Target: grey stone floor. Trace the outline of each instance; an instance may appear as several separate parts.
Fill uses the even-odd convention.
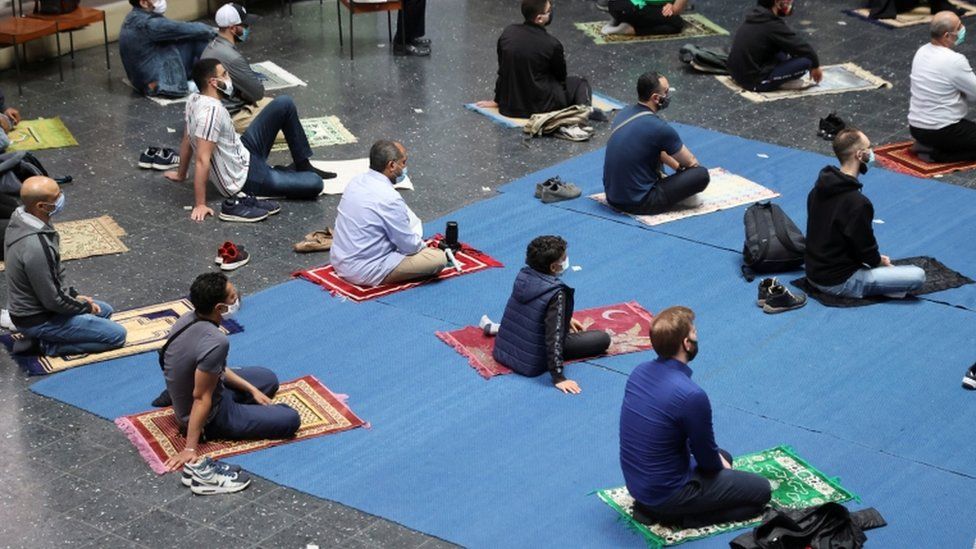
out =
[[[366,156],[369,144],[377,138],[397,138],[409,148],[411,176],[418,186],[406,199],[422,218],[431,219],[491,195],[490,189],[540,168],[604,145],[606,130],[586,144],[547,139],[524,141],[519,134],[462,109],[463,103],[490,96],[495,72],[494,42],[504,25],[519,20],[517,0],[429,0],[428,35],[435,43],[431,59],[393,58],[386,43],[384,18],[366,14],[356,18],[356,61],[338,46],[335,3],[299,2],[292,16],[280,16],[276,2],[248,3],[263,16],[243,49],[253,62],[270,59],[309,82],[309,88],[290,88],[304,117],[338,114],[360,143],[315,150],[318,158],[345,159]],[[0,359],[0,546],[168,547],[192,543],[197,546],[328,547],[436,547],[449,544],[373,516],[259,479],[241,495],[209,498],[192,497],[172,476],[156,477],[111,422],[29,392],[29,380],[5,354]],[[79,52],[74,66],[65,58],[65,81],[59,84],[54,61],[32,63],[24,79],[24,96],[17,98],[14,71],[0,72],[0,87],[27,118],[61,116],[81,146],[37,153],[52,173],[74,175],[63,220],[110,214],[126,229],[130,253],[69,262],[71,283],[123,309],[172,298],[185,292],[193,276],[212,268],[213,251],[224,239],[242,243],[254,254],[250,265],[231,275],[243,292],[253,292],[286,280],[294,269],[325,263],[328,255],[297,256],[289,246],[309,230],[331,225],[339,198],[329,196],[310,203],[287,202],[281,216],[247,227],[210,220],[199,225],[188,220],[191,189],[134,167],[139,150],[151,144],[177,145],[182,128],[181,106],[161,107],[133,95],[121,80],[123,73],[114,43],[111,72],[106,72],[100,48]],[[825,64],[853,61],[894,83],[894,89],[755,105],[733,95],[712,78],[686,72],[676,56],[682,41],[596,47],[571,24],[606,18],[589,0],[560,0],[550,29],[565,45],[571,72],[587,76],[597,92],[632,102],[636,76],[652,67],[667,74],[677,92],[667,113],[670,119],[791,147],[829,154],[829,144],[815,137],[817,119],[832,111],[865,130],[876,144],[907,138],[908,73],[913,51],[927,39],[924,26],[893,32],[840,14],[855,0],[798,1],[792,23],[809,33]],[[696,0],[696,9],[732,32],[752,1]],[[972,173],[947,176],[943,182],[976,188]],[[709,47],[728,45],[727,36],[697,41]],[[960,51],[971,55],[975,46],[967,43]],[[813,181],[815,174],[799,173],[795,176]]]

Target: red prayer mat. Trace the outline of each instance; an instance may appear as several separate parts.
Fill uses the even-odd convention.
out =
[[[343,280],[336,274],[331,264],[308,270],[304,270],[293,273],[294,277],[299,277],[322,286],[334,296],[342,296],[357,302],[369,300],[381,297],[434,281],[438,281],[476,272],[495,267],[503,267],[503,264],[482,252],[462,243],[462,249],[454,254],[461,267],[461,273],[451,266],[446,268],[436,277],[418,281],[367,287],[359,286]],[[436,247],[442,235],[435,235],[428,246]]]
[[[301,426],[293,439],[238,441],[210,440],[198,446],[198,455],[219,459],[360,427],[367,424],[352,412],[345,404],[346,396],[334,394],[313,376],[306,376],[282,384],[272,402],[285,404],[298,411],[301,418]],[[185,445],[185,437],[181,435],[172,407],[159,409],[118,418],[114,421],[135,446],[154,472],[161,474],[167,472],[164,464],[171,457],[182,451]]]
[[[625,354],[649,350],[652,348],[649,336],[653,315],[635,302],[617,304],[578,311],[572,317],[580,321],[585,330],[606,330],[611,336],[611,344],[605,356]],[[436,332],[437,337],[454,348],[468,359],[470,365],[486,380],[494,376],[512,373],[510,369],[493,360],[494,337],[485,336],[482,329],[476,326],[469,326],[458,330],[447,332]]]
[[[947,174],[958,171],[976,169],[976,161],[966,161],[946,163],[930,163],[923,160],[910,150],[915,141],[906,141],[881,146],[874,149],[879,164],[888,169],[901,173],[923,178],[930,178]]]

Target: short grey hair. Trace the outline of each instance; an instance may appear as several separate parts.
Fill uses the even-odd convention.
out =
[[[400,160],[403,156],[400,149],[395,142],[388,140],[379,140],[372,145],[369,156],[370,162],[370,169],[375,171],[382,172],[386,167],[389,162]]]
[[[936,14],[930,25],[930,34],[932,38],[939,39],[943,37],[947,33],[955,32],[957,22],[955,18],[951,17],[952,12],[948,11],[944,11]]]

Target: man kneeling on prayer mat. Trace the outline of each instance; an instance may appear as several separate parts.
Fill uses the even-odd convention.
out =
[[[331,252],[331,262],[338,276],[353,284],[369,287],[418,280],[436,276],[449,264],[444,250],[428,247],[422,237],[422,224],[393,186],[407,176],[407,152],[401,143],[381,139],[370,148],[370,170],[353,178],[346,188],[339,203]]]
[[[683,306],[667,308],[654,317],[650,337],[658,359],[638,365],[628,377],[620,417],[620,461],[627,488],[634,500],[634,519],[647,524],[660,523],[690,528],[749,519],[760,515],[771,497],[770,482],[757,474],[731,469],[732,455],[716,446],[710,401],[705,391],[694,382],[689,364],[698,355],[698,338],[693,311]]]
[[[598,356],[606,352],[611,343],[610,334],[601,330],[585,330],[581,323],[573,318],[575,290],[564,283],[560,277],[569,267],[566,241],[558,236],[540,236],[531,241],[526,250],[526,266],[519,271],[500,324],[494,324],[485,316],[480,324],[488,335],[496,335],[493,356],[496,361],[523,376],[536,377],[548,371],[556,388],[567,394],[578,394],[582,391],[576,381],[565,378],[563,361]]]
[[[191,285],[189,298],[195,309],[177,320],[158,356],[177,422],[186,438],[185,449],[165,462],[168,469],[174,470],[185,465],[194,482],[205,482],[212,474],[213,461],[199,459],[198,446],[207,439],[250,440],[290,438],[298,431],[301,421],[298,412],[283,404],[272,404],[271,398],[277,393],[279,386],[278,378],[270,370],[260,367],[227,368],[230,339],[219,329],[223,317],[233,315],[240,307],[240,297],[236,288],[222,272],[200,274]],[[207,493],[242,489],[231,477],[225,485]]]

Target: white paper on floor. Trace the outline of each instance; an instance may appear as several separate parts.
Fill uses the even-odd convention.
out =
[[[331,195],[342,194],[348,184],[354,176],[367,172],[369,168],[369,158],[360,158],[359,159],[326,161],[318,160],[311,160],[312,165],[319,170],[336,173],[337,177],[325,180],[322,195]],[[404,180],[393,187],[398,190],[414,190],[414,186],[408,175]]]

